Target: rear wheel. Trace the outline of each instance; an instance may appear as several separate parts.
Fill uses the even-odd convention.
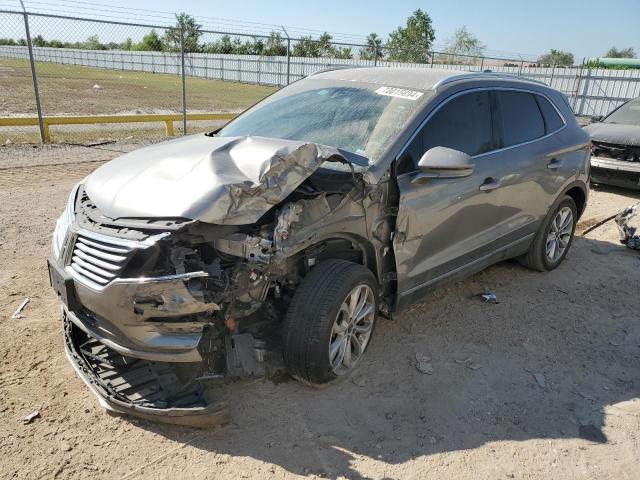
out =
[[[571,245],[576,227],[577,209],[575,202],[571,197],[565,195],[557,206],[547,215],[535,237],[529,250],[524,256],[519,259],[522,264],[530,268],[540,271],[549,271],[555,269],[565,258]]]
[[[377,309],[377,287],[375,278],[369,270],[361,265],[342,260],[329,260],[319,264],[303,279],[296,292],[289,308],[284,325],[284,357],[289,373],[297,379],[309,384],[323,384],[349,374],[359,363],[370,342],[373,331]]]

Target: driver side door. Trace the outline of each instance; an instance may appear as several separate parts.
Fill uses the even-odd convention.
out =
[[[451,95],[429,116],[397,159],[397,182],[400,194],[398,215],[393,243],[396,262],[398,295],[397,309],[410,304],[431,288],[457,274],[462,274],[483,263],[483,259],[501,247],[509,228],[508,219],[514,215],[499,199],[500,178],[506,173],[503,158],[497,151],[499,142],[493,113],[494,107],[493,97],[488,90],[473,90]],[[472,157],[473,173],[465,178],[423,178],[417,164],[423,153],[437,145],[464,152]]]

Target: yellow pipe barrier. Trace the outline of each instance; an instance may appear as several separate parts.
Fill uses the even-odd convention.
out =
[[[119,115],[97,116],[59,116],[43,117],[43,124],[46,143],[51,142],[50,125],[69,125],[115,123],[130,123],[165,122],[165,131],[167,136],[174,136],[174,128],[173,121],[182,121],[182,114],[145,114],[141,115]],[[0,127],[23,126],[38,126],[38,117],[0,117]],[[232,120],[237,114],[229,113],[187,113],[187,121],[220,120]]]

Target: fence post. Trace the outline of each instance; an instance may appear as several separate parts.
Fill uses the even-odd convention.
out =
[[[588,94],[588,89],[592,70],[588,67],[582,90],[580,105],[578,109],[575,113],[581,115],[585,114],[585,108],[586,98]]]
[[[22,6],[25,26],[25,32],[28,48],[31,72],[35,98],[41,142],[44,143],[47,141],[47,135],[45,135],[45,128],[43,122],[39,91],[34,58],[29,26],[28,15],[22,0],[20,2]]]
[[[287,85],[291,84],[290,83],[290,67],[291,61],[290,63],[291,45],[291,40],[289,35],[285,28],[281,24],[281,27],[285,34],[287,39],[287,49],[286,53],[287,61],[286,82]]]
[[[584,67],[584,58],[583,60],[580,69],[576,76],[575,89],[572,108],[574,112],[574,114],[577,114],[577,110],[576,110],[579,92],[581,80],[582,80],[582,74]]]
[[[182,106],[183,128],[183,135],[187,134],[186,98],[186,91],[185,68],[185,57],[184,34],[184,30],[181,26],[180,31],[180,39],[181,61],[181,71],[182,93]]]

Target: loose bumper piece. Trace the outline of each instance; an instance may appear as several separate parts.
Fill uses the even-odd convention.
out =
[[[186,375],[181,375],[181,368],[186,365],[151,361],[124,356],[104,345],[71,322],[65,312],[63,320],[66,355],[76,371],[97,397],[104,408],[113,412],[127,414],[157,422],[183,425],[201,428],[206,428],[226,423],[228,419],[226,405],[222,402],[212,402],[203,386]]]

